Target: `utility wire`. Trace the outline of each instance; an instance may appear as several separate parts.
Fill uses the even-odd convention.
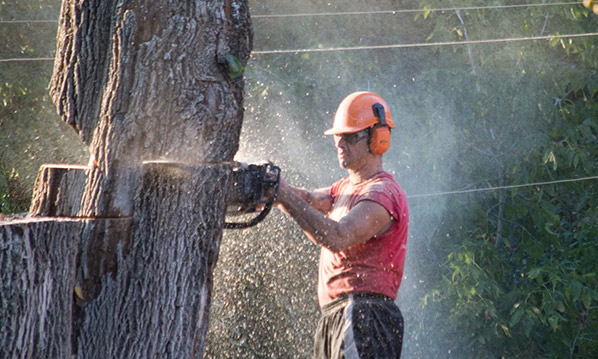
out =
[[[59,21],[57,20],[0,20],[0,24],[4,24],[23,23],[56,23]]]
[[[422,12],[448,12],[457,11],[480,10],[494,10],[514,8],[539,7],[579,5],[583,2],[576,1],[574,2],[538,3],[534,3],[511,5],[479,6],[459,7],[446,8],[414,9],[385,10],[371,11],[336,12],[303,13],[287,14],[263,14],[251,15],[252,18],[275,18],[298,17],[334,16],[362,15],[383,14],[419,13]],[[19,23],[57,23],[59,20],[0,20],[0,24]]]
[[[17,62],[36,61],[54,61],[55,58],[53,57],[43,57],[39,58],[14,58],[0,59],[0,63],[11,62]]]
[[[277,50],[253,51],[252,54],[257,55],[282,54],[289,54],[326,52],[360,50],[386,49],[407,48],[443,46],[454,46],[472,44],[485,44],[498,43],[517,42],[535,40],[548,40],[568,38],[577,38],[598,36],[598,32],[592,33],[567,34],[559,35],[552,35],[516,38],[492,39],[481,40],[459,41],[420,43],[405,44],[383,45],[348,47],[322,48],[323,49],[299,49]],[[55,59],[46,57],[44,58],[18,58],[0,59],[0,63],[7,62],[34,61],[50,61]]]
[[[584,33],[580,34],[554,35],[514,38],[460,41],[424,43],[381,45],[316,49],[275,50],[255,51],[251,54],[274,54],[320,52],[381,49],[445,46],[453,46],[471,44],[502,43],[535,40],[546,40],[598,36],[598,33]],[[369,11],[308,13],[286,14],[254,15],[251,18],[274,18],[297,17],[336,16],[411,13],[486,10],[533,7],[559,6],[578,5],[582,2],[562,2],[558,3],[546,3],[471,7],[436,8],[432,9],[412,9]],[[593,180],[598,180],[598,176],[592,176],[579,178],[559,180],[524,184],[451,191],[407,196],[407,198],[418,198],[493,191],[504,189],[510,189],[528,187]],[[21,23],[57,23],[57,20],[0,20],[0,24]],[[0,62],[45,61],[53,61],[54,58],[47,57],[45,58],[18,58],[0,59]]]
[[[509,189],[526,187],[541,186],[555,184],[575,182],[591,180],[598,180],[598,176],[592,176],[588,177],[568,179],[551,181],[531,183],[525,184],[494,187],[464,190],[460,190],[434,193],[405,196],[408,198],[419,198],[437,196],[441,196],[457,194],[462,194],[478,192],[483,192],[494,191],[504,189]]]
[[[273,18],[296,17],[334,16],[360,15],[381,14],[395,14],[408,13],[431,12],[439,12],[477,10],[487,10],[502,9],[517,8],[534,7],[557,6],[578,5],[583,3],[577,1],[575,2],[543,3],[508,5],[485,6],[475,7],[474,6],[468,7],[437,8],[429,9],[410,9],[390,10],[368,11],[340,12],[301,13],[291,14],[276,14],[252,15],[251,18]]]
[[[598,36],[598,33],[594,32],[595,33],[584,33],[574,34],[554,35],[538,36],[514,38],[495,39],[460,41],[437,42],[423,43],[400,44],[347,47],[322,48],[302,49],[275,50],[253,51],[252,54],[261,55],[273,54],[302,53],[329,52],[359,50],[388,49],[425,47],[444,46],[466,45],[469,44],[481,44],[498,43],[517,42],[535,40],[548,40],[568,38],[574,38]]]

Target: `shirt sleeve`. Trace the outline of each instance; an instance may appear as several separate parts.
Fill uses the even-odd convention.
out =
[[[333,183],[330,187],[329,192],[329,196],[333,204],[336,202],[336,198],[339,192],[339,188],[343,182],[344,180],[344,178]]]
[[[393,218],[398,219],[400,218],[399,214],[398,201],[394,198],[399,193],[386,181],[383,180],[379,181],[375,181],[364,188],[357,202],[367,200],[375,202],[383,206]]]

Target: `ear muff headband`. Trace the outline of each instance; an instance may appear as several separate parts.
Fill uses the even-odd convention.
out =
[[[369,148],[371,153],[377,155],[381,155],[389,149],[390,145],[390,127],[386,124],[385,109],[380,103],[376,103],[371,106],[375,116],[379,119],[379,123],[370,128],[370,139]]]

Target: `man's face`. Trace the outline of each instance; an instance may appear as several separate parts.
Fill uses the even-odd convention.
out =
[[[366,160],[369,153],[367,140],[368,136],[368,129],[353,133],[351,133],[334,135],[335,146],[337,149],[337,155],[340,167],[347,169],[358,169],[361,163]]]

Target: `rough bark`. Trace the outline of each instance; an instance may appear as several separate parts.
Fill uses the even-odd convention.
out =
[[[86,319],[80,323],[77,346],[79,358],[113,357],[118,358],[201,358],[204,350],[212,285],[212,270],[216,262],[221,239],[224,213],[216,212],[213,208],[224,208],[225,192],[231,168],[227,164],[195,167],[165,163],[154,163],[145,166],[141,196],[136,203],[135,211],[138,217],[130,250],[126,256],[117,251],[116,270],[113,275],[102,277],[100,287],[90,300],[81,304],[81,317]],[[205,206],[206,201],[214,203],[214,207]],[[212,198],[219,198],[215,204]]]
[[[41,170],[31,209],[34,215],[69,216],[69,220],[57,217],[31,219],[28,225],[2,224],[1,268],[11,268],[6,278],[22,278],[25,274],[39,278],[33,281],[39,287],[23,287],[17,296],[13,283],[2,289],[1,317],[10,322],[11,331],[2,334],[2,348],[9,348],[10,357],[102,358],[187,358],[203,356],[211,295],[212,271],[217,259],[232,168],[229,164],[237,150],[242,120],[243,80],[230,75],[224,59],[232,54],[245,66],[251,47],[250,21],[246,1],[88,0],[64,0],[59,27],[57,54],[50,92],[62,119],[71,125],[89,147],[92,156],[88,166],[63,167],[51,166]],[[8,298],[48,298],[50,290],[55,297],[49,306],[41,299],[30,305],[22,299],[13,307]],[[27,254],[27,246],[43,246],[48,253]],[[49,288],[46,279],[62,273],[60,284]]]
[[[80,200],[85,186],[87,166],[69,165],[41,165],[34,189],[29,213],[36,216],[74,217],[80,211]]]
[[[1,358],[68,358],[71,352],[70,348],[71,338],[70,315],[65,315],[71,310],[73,298],[74,268],[76,235],[79,223],[71,221],[46,221],[29,223],[18,221],[13,224],[0,226],[0,268],[1,284],[0,317],[0,346],[2,350]],[[56,236],[46,236],[48,232],[56,233]]]
[[[144,160],[167,159],[195,164],[231,160],[237,150],[242,118],[242,79],[230,79],[223,59],[230,54],[246,64],[251,46],[250,25],[246,1],[192,1],[178,2],[141,0],[99,1],[65,1],[59,30],[57,60],[51,86],[51,94],[64,120],[73,126],[90,148],[95,166],[89,177],[82,203],[81,216],[127,216],[132,214],[133,206],[132,199],[140,184],[139,167]]]
[[[80,246],[88,247],[92,244],[96,246],[109,238],[103,234],[114,232],[122,233],[130,231],[132,221],[125,219],[77,219],[35,218],[2,223],[0,227],[0,273],[1,279],[0,322],[0,336],[1,358],[70,358],[72,353],[73,326],[73,312],[76,308],[74,295],[92,291],[83,280],[76,280],[77,276],[84,278],[75,268],[85,272],[88,278],[91,272],[96,278],[107,273],[116,254],[113,249],[106,252],[111,255],[101,257],[87,258],[81,258]],[[87,243],[81,239],[87,234]],[[114,242],[113,248],[118,248]],[[120,240],[127,238],[120,236]]]

